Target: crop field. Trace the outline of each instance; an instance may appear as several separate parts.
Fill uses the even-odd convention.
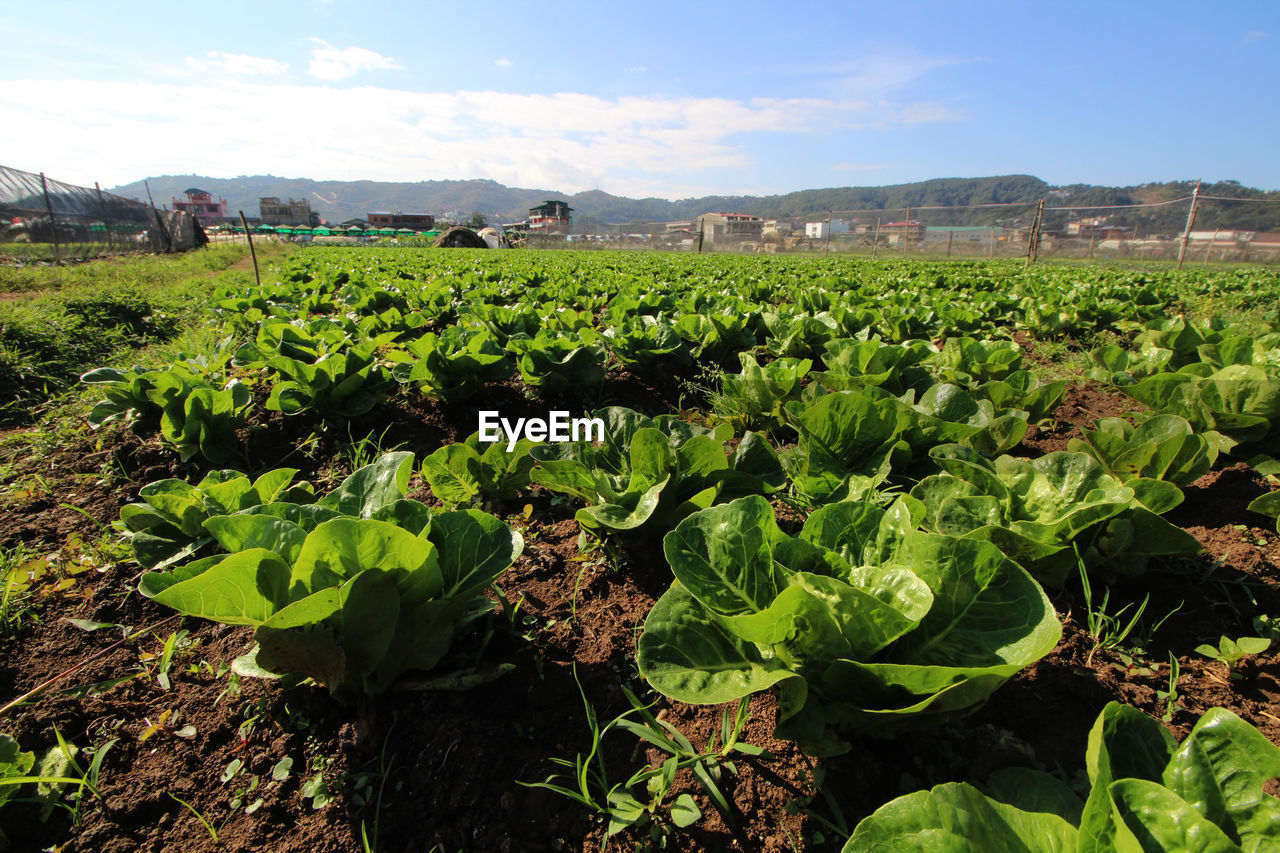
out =
[[[85,264],[69,277],[13,278],[0,305],[0,578],[0,849],[64,851],[842,851],[1280,850],[1280,626],[1280,273],[1262,268],[1125,268],[821,257],[323,247],[274,251],[257,284],[242,252]]]

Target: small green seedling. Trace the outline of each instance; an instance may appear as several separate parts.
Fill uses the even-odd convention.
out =
[[[1229,678],[1237,680],[1241,677],[1238,671],[1238,666],[1244,658],[1265,652],[1270,646],[1270,640],[1262,637],[1243,637],[1233,640],[1222,634],[1216,648],[1208,644],[1199,645],[1195,651],[1211,659],[1219,661],[1226,665]]]
[[[1161,718],[1164,722],[1169,723],[1180,708],[1178,701],[1177,683],[1180,676],[1180,665],[1178,659],[1170,651],[1169,658],[1169,670],[1168,685],[1166,690],[1156,690],[1157,697],[1165,701],[1165,710]]]

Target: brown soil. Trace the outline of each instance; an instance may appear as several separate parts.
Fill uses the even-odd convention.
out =
[[[1068,386],[1062,402],[1054,412],[1051,420],[1043,424],[1032,424],[1015,454],[1032,457],[1055,451],[1067,450],[1070,439],[1082,437],[1081,429],[1093,428],[1097,421],[1106,417],[1129,418],[1132,413],[1146,410],[1146,406],[1116,390],[1092,381],[1082,381]]]
[[[630,707],[621,689],[626,685],[701,748],[719,731],[726,708],[671,703],[647,691],[634,669],[635,643],[643,618],[671,580],[656,537],[631,535],[581,552],[573,503],[534,488],[525,498],[494,509],[523,531],[525,551],[499,583],[508,602],[450,655],[451,667],[512,662],[513,671],[470,692],[403,692],[348,706],[319,689],[229,677],[224,667],[252,643],[249,630],[179,619],[135,593],[136,565],[116,561],[76,575],[66,590],[38,587],[39,617],[0,639],[0,699],[11,699],[87,660],[86,664],[0,721],[25,749],[45,749],[58,733],[82,747],[115,740],[102,765],[100,799],[86,797],[75,826],[59,811],[44,823],[33,806],[7,805],[3,827],[18,852],[61,844],[62,851],[360,851],[363,832],[380,851],[596,851],[605,839],[601,820],[566,797],[525,785],[565,771],[551,760],[586,755],[591,746],[583,697],[603,725]],[[1186,489],[1186,502],[1168,516],[1205,544],[1204,557],[1155,563],[1145,578],[1114,588],[1112,608],[1151,594],[1144,626],[1173,613],[1133,658],[1092,647],[1078,591],[1057,593],[1054,603],[1065,619],[1063,642],[1047,658],[1015,677],[973,716],[935,729],[889,739],[855,739],[848,755],[816,763],[771,735],[779,711],[772,695],[754,696],[743,741],[767,750],[763,757],[735,756],[718,781],[734,808],[726,820],[686,770],[667,799],[690,792],[704,817],[683,831],[661,818],[653,830],[670,851],[839,849],[856,821],[898,794],[950,780],[978,780],[1003,765],[1031,765],[1072,775],[1082,770],[1086,735],[1104,704],[1114,698],[1159,717],[1170,707],[1155,691],[1168,689],[1168,654],[1179,660],[1178,700],[1168,726],[1181,737],[1207,707],[1228,707],[1280,743],[1280,666],[1269,652],[1247,663],[1236,678],[1193,651],[1197,644],[1250,633],[1253,614],[1280,614],[1280,539],[1268,521],[1243,507],[1269,486],[1248,468],[1238,465],[1217,469]],[[48,484],[0,506],[0,543],[39,552],[65,550],[70,536],[90,543],[145,483],[170,475],[198,480],[201,467],[181,464],[153,438],[117,427],[50,452],[11,458],[9,482]],[[475,406],[446,407],[403,394],[342,429],[322,430],[306,452],[296,449],[317,425],[274,415],[245,430],[249,457],[264,468],[287,463],[324,491],[351,468],[341,442],[368,434],[421,455],[475,431]],[[1032,455],[1064,447],[1067,439],[1102,416],[1123,415],[1136,404],[1088,382],[1070,390],[1051,428],[1031,434],[1020,450]],[[618,402],[655,414],[679,407],[678,386],[619,375],[599,399],[570,405]],[[665,755],[616,729],[602,739],[611,785]],[[549,401],[528,398],[518,382],[488,388],[484,405],[519,415],[546,412]],[[85,632],[66,618],[154,628],[91,660],[123,637],[119,626]],[[158,659],[165,638],[178,629],[188,632],[162,687]],[[336,798],[317,810],[301,789],[318,774]],[[651,831],[630,830],[609,841],[613,850],[643,849]],[[281,781],[271,775],[286,757],[293,767]],[[192,809],[218,832],[217,842]]]

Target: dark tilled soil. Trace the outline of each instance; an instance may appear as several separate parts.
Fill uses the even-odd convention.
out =
[[[500,582],[507,603],[451,652],[450,668],[514,664],[510,673],[465,692],[405,692],[350,705],[333,701],[325,690],[231,677],[225,667],[252,644],[249,630],[178,619],[135,593],[137,567],[126,561],[98,564],[58,592],[48,582],[35,589],[41,617],[0,640],[0,698],[8,701],[60,675],[64,676],[0,722],[27,749],[45,749],[58,733],[82,747],[114,741],[102,765],[99,799],[87,796],[74,823],[61,811],[42,822],[33,806],[7,805],[3,824],[15,850],[112,851],[360,851],[363,836],[382,851],[596,851],[605,839],[604,823],[588,809],[548,790],[520,785],[560,774],[558,784],[577,787],[554,758],[572,761],[592,749],[584,698],[603,725],[629,708],[622,686],[653,702],[634,670],[634,646],[645,615],[671,580],[656,537],[632,536],[581,549],[572,504],[535,488],[528,499],[494,509],[523,531],[525,552]],[[704,817],[681,831],[660,815],[652,830],[629,830],[610,840],[611,849],[634,850],[663,837],[670,851],[839,849],[855,822],[896,795],[950,780],[978,781],[1002,765],[1032,765],[1074,777],[1082,770],[1086,734],[1106,701],[1119,700],[1167,721],[1180,738],[1208,707],[1228,707],[1280,743],[1280,663],[1268,652],[1234,673],[1194,652],[1197,644],[1250,633],[1253,614],[1280,614],[1280,539],[1268,520],[1243,508],[1270,485],[1245,466],[1223,464],[1186,490],[1186,501],[1168,516],[1206,546],[1202,557],[1153,564],[1148,576],[1113,589],[1112,608],[1149,596],[1144,627],[1171,613],[1136,656],[1098,648],[1087,632],[1078,590],[1053,595],[1065,621],[1063,642],[1049,656],[1012,679],[976,714],[938,728],[888,739],[856,739],[846,756],[815,763],[772,735],[778,711],[772,695],[754,696],[743,740],[767,752],[722,763],[718,784],[733,807],[722,817],[689,771],[681,772],[669,797],[692,793]],[[0,506],[0,543],[38,553],[63,550],[70,535],[89,543],[146,482],[168,476],[197,479],[203,471],[177,462],[154,438],[115,428],[45,456],[11,460],[20,481],[38,472],[45,483],[23,501]],[[276,417],[246,432],[250,456],[265,467],[289,464],[324,491],[351,468],[337,449],[347,435],[321,429],[307,453],[294,450],[316,425]],[[473,408],[451,413],[434,404],[401,397],[351,424],[350,435],[383,434],[382,444],[424,453],[475,430]],[[1031,456],[1055,448],[1098,418],[1133,410],[1128,400],[1087,384],[1070,391],[1050,432],[1029,436],[1022,449]],[[600,743],[611,786],[666,755],[615,728]],[[694,707],[659,699],[651,710],[704,749],[730,707]],[[612,400],[653,412],[677,408],[677,391],[631,378],[609,389]],[[546,411],[512,384],[490,389],[495,408],[520,414]],[[168,671],[169,690],[158,680],[163,640],[176,630],[188,631]],[[1156,692],[1169,690],[1169,654],[1181,664],[1175,704]],[[317,775],[335,799],[317,809],[313,795]],[[125,626],[85,631],[67,617]]]
[[[1014,450],[1017,455],[1032,457],[1055,451],[1067,450],[1069,441],[1082,436],[1081,429],[1092,429],[1099,419],[1110,417],[1128,418],[1133,413],[1147,410],[1144,405],[1118,391],[1093,382],[1080,382],[1068,386],[1062,402],[1055,410],[1051,419],[1044,424],[1032,424],[1021,445]]]

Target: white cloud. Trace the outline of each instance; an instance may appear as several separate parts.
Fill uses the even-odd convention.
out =
[[[187,58],[188,66],[200,72],[218,72],[244,76],[264,75],[282,76],[288,73],[289,67],[287,63],[267,58],[250,56],[245,54],[236,54],[220,51],[207,51],[203,60],[192,57]]]
[[[915,124],[924,123],[951,123],[964,120],[965,115],[961,112],[937,101],[925,101],[904,106],[896,110],[896,120],[887,123]]]
[[[965,58],[926,56],[912,51],[886,51],[869,55],[822,69],[817,75],[831,81],[835,91],[852,98],[879,98],[906,88],[931,72],[943,68],[983,61],[979,58]]]
[[[1268,38],[1269,34],[1265,31],[1253,29],[1247,32],[1244,36],[1241,41],[1242,44],[1248,44]]]
[[[601,186],[622,195],[694,195],[740,182],[759,163],[752,151],[752,134],[831,132],[915,121],[945,120],[945,113],[927,104],[917,109],[879,102],[806,98],[755,99],[636,97],[607,98],[573,93],[538,95],[491,91],[421,92],[369,87],[259,83],[241,80],[195,85],[74,80],[25,80],[0,88],[0,124],[27,129],[6,148],[11,163],[33,163],[62,180],[112,185],[155,174],[193,172],[217,177],[264,173],[314,177],[395,180],[490,178],[509,185],[571,191]],[[61,107],[70,101],[83,105],[71,114]]]
[[[393,59],[361,47],[337,48],[320,38],[311,38],[318,46],[313,48],[308,70],[310,75],[326,81],[337,81],[349,78],[363,71],[396,69],[401,66]]]
[[[512,66],[513,62],[509,58],[503,57],[495,60],[493,64],[501,68],[508,68]]]

